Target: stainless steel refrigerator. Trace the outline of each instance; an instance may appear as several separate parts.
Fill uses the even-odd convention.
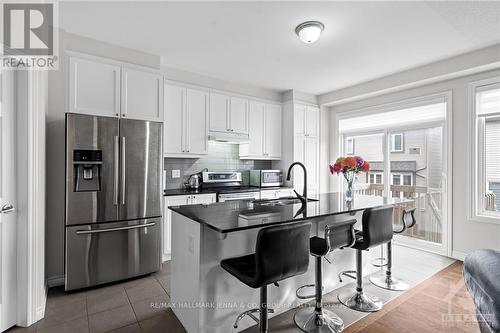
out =
[[[72,290],[107,283],[145,274],[159,270],[160,264],[162,181],[162,124],[155,122],[84,115],[67,113],[66,118],[66,187],[65,210],[65,290]]]

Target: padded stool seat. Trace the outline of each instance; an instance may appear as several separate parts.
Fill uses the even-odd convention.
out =
[[[251,254],[249,255],[222,260],[221,263],[221,267],[228,271],[232,275],[242,282],[253,288],[257,288],[260,287],[255,278],[256,274],[255,254]]]
[[[221,261],[221,267],[234,277],[248,286],[254,288],[260,288],[260,304],[259,309],[251,309],[239,315],[233,325],[236,329],[240,320],[247,315],[256,320],[254,313],[258,312],[260,316],[259,322],[260,332],[267,332],[268,328],[267,317],[268,312],[274,312],[267,307],[267,285],[283,280],[290,277],[305,273],[307,271],[309,263],[309,240],[311,225],[310,221],[292,224],[273,226],[260,229],[256,241],[255,253],[238,257],[225,259]]]

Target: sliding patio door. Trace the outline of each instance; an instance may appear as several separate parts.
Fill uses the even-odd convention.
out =
[[[409,202],[395,207],[394,225],[402,225],[401,217],[404,209],[416,208],[415,215],[418,222],[414,227],[397,236],[396,240],[405,243],[418,245],[422,247],[440,248],[443,243],[444,226],[443,219],[443,206],[446,201],[445,196],[444,182],[445,176],[444,168],[446,164],[444,150],[444,125],[437,124],[429,126],[387,132],[388,146],[388,156],[390,163],[390,179],[389,196],[406,200]]]
[[[392,223],[400,226],[403,209],[416,208],[417,225],[394,238],[396,242],[441,253],[447,253],[448,198],[447,193],[448,166],[447,113],[447,96],[442,95],[411,101],[407,101],[392,105],[386,105],[368,110],[359,110],[337,115],[341,142],[341,155],[354,155],[361,156],[370,163],[370,171],[366,174],[362,173],[358,175],[354,189],[356,194],[382,196],[402,199],[403,203],[395,207]],[[345,184],[341,184],[339,190],[343,190]]]

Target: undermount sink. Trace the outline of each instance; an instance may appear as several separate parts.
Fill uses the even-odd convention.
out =
[[[274,199],[262,200],[258,200],[254,202],[256,204],[266,206],[281,206],[293,204],[301,204],[301,200],[299,198],[295,197],[286,197],[284,198]],[[315,202],[319,200],[315,199],[309,199],[306,201],[311,202]]]

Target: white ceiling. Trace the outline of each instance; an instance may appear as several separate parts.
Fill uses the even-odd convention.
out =
[[[345,87],[500,42],[500,2],[158,2],[98,2],[83,1],[79,2],[61,2],[59,9],[61,27],[73,33],[159,55],[165,65],[241,84],[248,84],[280,91],[293,89],[314,94],[319,94]],[[325,24],[325,30],[317,43],[308,45],[301,42],[294,33],[294,27],[305,20],[319,20]]]

